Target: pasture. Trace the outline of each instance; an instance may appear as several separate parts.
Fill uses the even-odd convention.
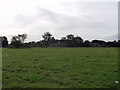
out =
[[[118,80],[118,48],[94,48],[90,47],[92,48],[39,48],[19,49],[3,49],[2,52],[3,78],[2,77],[3,83],[2,81],[3,88],[113,88],[117,86],[117,83],[114,82]]]

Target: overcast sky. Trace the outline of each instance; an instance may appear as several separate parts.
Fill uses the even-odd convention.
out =
[[[81,37],[85,40],[91,40],[95,39],[104,40],[113,40],[117,39],[118,35],[118,0],[0,0],[0,36],[7,36],[10,42],[11,37],[14,35],[25,33],[29,36],[28,37],[26,41],[35,41],[42,40],[42,37],[43,33],[49,31],[55,38],[60,39],[60,38],[69,34],[74,34],[76,37],[77,35]]]

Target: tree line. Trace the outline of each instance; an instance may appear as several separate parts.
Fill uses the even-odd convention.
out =
[[[0,37],[0,38],[2,42],[2,47],[4,48],[8,47],[9,48],[25,48],[40,47],[47,47],[45,48],[50,47],[120,47],[120,40],[116,41],[115,40],[113,41],[106,41],[108,42],[101,40],[93,40],[90,42],[89,40],[85,40],[85,41],[79,36],[75,36],[71,34],[70,34],[65,37],[63,37],[59,40],[54,38],[54,36],[52,36],[52,34],[48,32],[45,32],[42,36],[43,38],[44,39],[36,42],[34,41],[29,42],[25,42],[26,37],[27,39],[27,34],[18,34],[17,36],[13,36],[9,45],[8,42],[7,37],[3,36],[4,37]]]

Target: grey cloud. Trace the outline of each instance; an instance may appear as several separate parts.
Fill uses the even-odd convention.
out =
[[[111,40],[113,40],[111,41],[120,39],[120,36],[117,34],[113,34],[115,35],[112,35],[104,37],[104,40],[108,40],[106,41]]]
[[[20,14],[18,15],[14,18],[15,20],[15,22],[17,22],[19,26],[23,28],[28,26],[32,24],[36,21],[36,18],[33,16],[27,16]]]
[[[78,11],[78,16],[74,16],[74,14],[73,12],[73,16],[69,15],[62,14],[60,13],[56,13],[47,9],[38,7],[35,9],[37,9],[37,13],[32,16],[28,16],[20,15],[16,16],[15,20],[16,20],[20,26],[24,27],[25,31],[26,29],[30,32],[27,33],[35,33],[33,37],[37,38],[38,39],[36,36],[42,35],[44,31],[52,31],[53,35],[58,38],[59,38],[63,35],[71,33],[75,34],[80,35],[85,38],[94,38],[106,36],[106,34],[112,33],[116,28],[115,27],[115,23],[116,19],[111,22],[107,22],[109,21],[109,17],[95,16],[99,14],[98,13],[96,14],[97,9],[96,9],[92,9],[96,7],[91,7],[91,9],[89,9],[94,11],[91,11],[95,13],[95,15],[88,12],[88,13],[81,15],[81,13],[79,13],[79,9],[80,9],[77,4],[77,8],[75,5],[74,8],[76,8]],[[106,14],[102,14],[104,13],[100,11],[101,15],[105,15]],[[104,10],[103,9],[103,8],[98,10]],[[93,4],[96,6],[98,5]],[[111,39],[113,38],[108,38]],[[112,18],[114,18],[113,16]],[[110,21],[112,21],[111,19]],[[93,34],[95,35],[92,35]]]
[[[94,19],[94,17],[87,16],[87,15],[81,18],[79,17],[75,17],[62,14],[52,12],[46,9],[40,8],[39,9],[40,12],[39,13],[41,19],[41,16],[47,20],[52,22],[53,23],[57,24],[60,29],[60,27],[63,28],[67,28],[71,29],[74,28],[74,29],[82,27],[91,28],[100,28],[107,27],[107,26],[104,22],[100,22]]]
[[[48,9],[37,7],[38,12],[36,16],[39,18],[43,18],[45,20],[52,21],[56,22],[58,20],[57,15],[57,14],[53,12],[48,10]]]

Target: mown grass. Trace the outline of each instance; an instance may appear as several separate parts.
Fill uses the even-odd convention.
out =
[[[119,79],[118,78],[118,49],[116,48],[32,48],[28,49],[3,49],[3,88],[113,88],[117,86],[118,85],[114,82]]]

